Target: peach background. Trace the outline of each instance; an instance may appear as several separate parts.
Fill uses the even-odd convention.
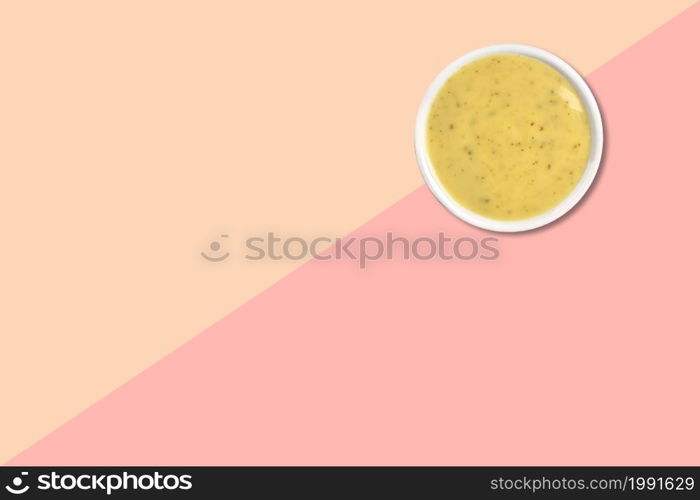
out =
[[[412,152],[411,133],[416,106],[433,75],[453,58],[474,47],[494,42],[518,41],[547,47],[586,74],[693,2],[626,2],[588,2],[573,20],[571,3],[555,2],[483,2],[387,3],[355,2],[344,7],[322,3],[236,5],[230,2],[4,3],[0,7],[0,50],[7,79],[2,81],[0,128],[5,145],[0,152],[3,175],[0,196],[5,242],[1,264],[3,314],[0,320],[0,383],[5,404],[0,419],[0,461],[9,458],[300,265],[293,262],[254,265],[235,259],[215,268],[197,256],[219,232],[244,235],[272,230],[303,235],[344,234],[421,185]],[[624,176],[592,215],[605,219],[627,185]],[[141,456],[79,454],[79,460],[149,462],[148,443]],[[627,353],[621,340],[602,361],[609,374]],[[581,323],[604,347],[607,330],[594,321]],[[192,461],[225,461],[227,456],[193,450]],[[665,279],[661,268],[652,265],[650,279],[658,286],[678,284]],[[697,348],[683,329],[672,336],[677,345]],[[294,461],[293,448],[275,455],[267,448],[269,460]],[[421,385],[415,366],[400,364],[400,371]],[[664,313],[677,320],[689,320],[674,308],[686,306],[680,301]],[[641,353],[661,348],[645,333]],[[326,455],[337,461],[359,460],[360,454]],[[626,260],[631,281],[642,261]],[[253,347],[245,357],[251,364],[265,352]],[[167,374],[187,385],[182,366]],[[382,392],[358,403],[381,406]],[[440,461],[440,455],[410,456],[413,461]],[[523,238],[520,266],[526,266],[528,240]],[[372,337],[363,337],[358,349],[371,349]],[[574,224],[555,226],[573,237]],[[59,462],[64,446],[46,455]],[[254,454],[251,440],[249,462],[266,461]],[[382,357],[368,361],[381,373]],[[418,268],[417,285],[430,277]],[[431,350],[420,338],[413,338],[416,347]],[[647,201],[630,193],[627,203]],[[638,315],[632,300],[624,311]],[[662,315],[649,324],[663,328]],[[583,368],[583,357],[568,361]],[[271,336],[277,325],[259,331]],[[390,356],[389,344],[377,351]],[[688,409],[678,418],[697,416]],[[652,176],[639,186],[655,185]],[[126,417],[116,405],[113,416]],[[625,331],[619,318],[614,331]],[[551,332],[534,341],[545,343]],[[631,103],[625,113],[638,113]],[[246,454],[232,460],[245,463]]]

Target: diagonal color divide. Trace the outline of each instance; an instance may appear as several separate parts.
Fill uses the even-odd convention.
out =
[[[700,36],[700,7],[690,9],[589,76],[606,122],[606,155],[598,181],[579,209],[559,223],[532,233],[499,236],[502,256],[497,262],[378,261],[362,272],[351,262],[310,262],[13,459],[11,464],[250,464],[339,463],[406,464],[694,464],[700,459],[700,404],[694,396],[700,376],[698,322],[690,296],[700,276],[695,260],[700,250],[691,204],[700,178],[696,140],[700,75],[692,61]],[[453,235],[486,235],[457,222],[422,187],[357,230],[352,236],[383,234],[389,230],[406,235],[433,235],[442,230]]]
[[[572,5],[558,0],[519,1],[437,0],[428,9],[416,2],[362,0],[337,4],[313,0],[248,2],[243,10],[236,2],[216,2],[203,9],[200,2],[137,1],[97,2],[0,2],[0,37],[5,75],[0,96],[0,165],[6,166],[0,190],[4,245],[0,268],[0,392],[8,403],[0,414],[0,463],[21,451],[298,267],[303,261],[279,261],[259,266],[231,257],[219,266],[206,263],[200,254],[218,233],[231,231],[238,238],[273,229],[303,234],[346,234],[422,184],[410,144],[414,111],[427,84],[441,67],[466,49],[513,38],[560,53],[585,74],[692,4],[695,0],[666,0],[659,2],[588,0],[571,24]]]

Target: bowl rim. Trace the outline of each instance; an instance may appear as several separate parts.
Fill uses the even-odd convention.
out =
[[[434,79],[425,93],[419,107],[415,126],[414,145],[421,174],[432,193],[450,212],[462,220],[480,228],[498,232],[520,232],[538,228],[557,220],[571,210],[584,196],[594,181],[602,158],[604,134],[601,114],[595,97],[582,76],[571,66],[553,53],[537,47],[515,43],[506,43],[485,46],[466,53],[448,64]],[[489,218],[472,211],[455,201],[442,185],[434,171],[427,151],[426,136],[427,121],[430,109],[436,96],[446,81],[462,67],[478,59],[497,54],[514,54],[528,56],[550,65],[569,81],[581,100],[588,117],[591,139],[588,162],[579,182],[569,194],[557,205],[544,213],[526,219],[514,220],[499,220]]]

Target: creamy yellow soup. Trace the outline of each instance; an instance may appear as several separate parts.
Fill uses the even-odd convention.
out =
[[[464,66],[447,81],[436,96],[430,111],[427,126],[427,142],[430,159],[439,180],[450,195],[466,208],[493,219],[516,220],[536,216],[554,207],[565,198],[578,183],[587,164],[591,140],[587,115],[579,97],[568,81],[556,70],[547,64],[526,56],[501,54],[482,58]]]

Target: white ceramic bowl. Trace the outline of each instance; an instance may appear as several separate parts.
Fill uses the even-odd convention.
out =
[[[601,160],[603,148],[603,127],[600,112],[594,96],[582,77],[567,63],[555,55],[540,48],[518,44],[500,44],[480,48],[466,54],[454,61],[441,71],[429,87],[421,103],[418,113],[415,130],[415,147],[418,161],[422,175],[434,195],[448,210],[461,219],[477,227],[500,232],[515,232],[531,230],[548,224],[561,217],[576,205],[590,187],[595,177]],[[426,134],[428,116],[434,99],[446,81],[463,66],[478,59],[497,54],[519,54],[537,59],[551,66],[566,78],[579,95],[588,116],[591,138],[591,143],[588,163],[579,182],[566,198],[553,208],[546,212],[531,218],[512,221],[495,220],[476,213],[457,203],[442,185],[436,175],[428,154]]]

